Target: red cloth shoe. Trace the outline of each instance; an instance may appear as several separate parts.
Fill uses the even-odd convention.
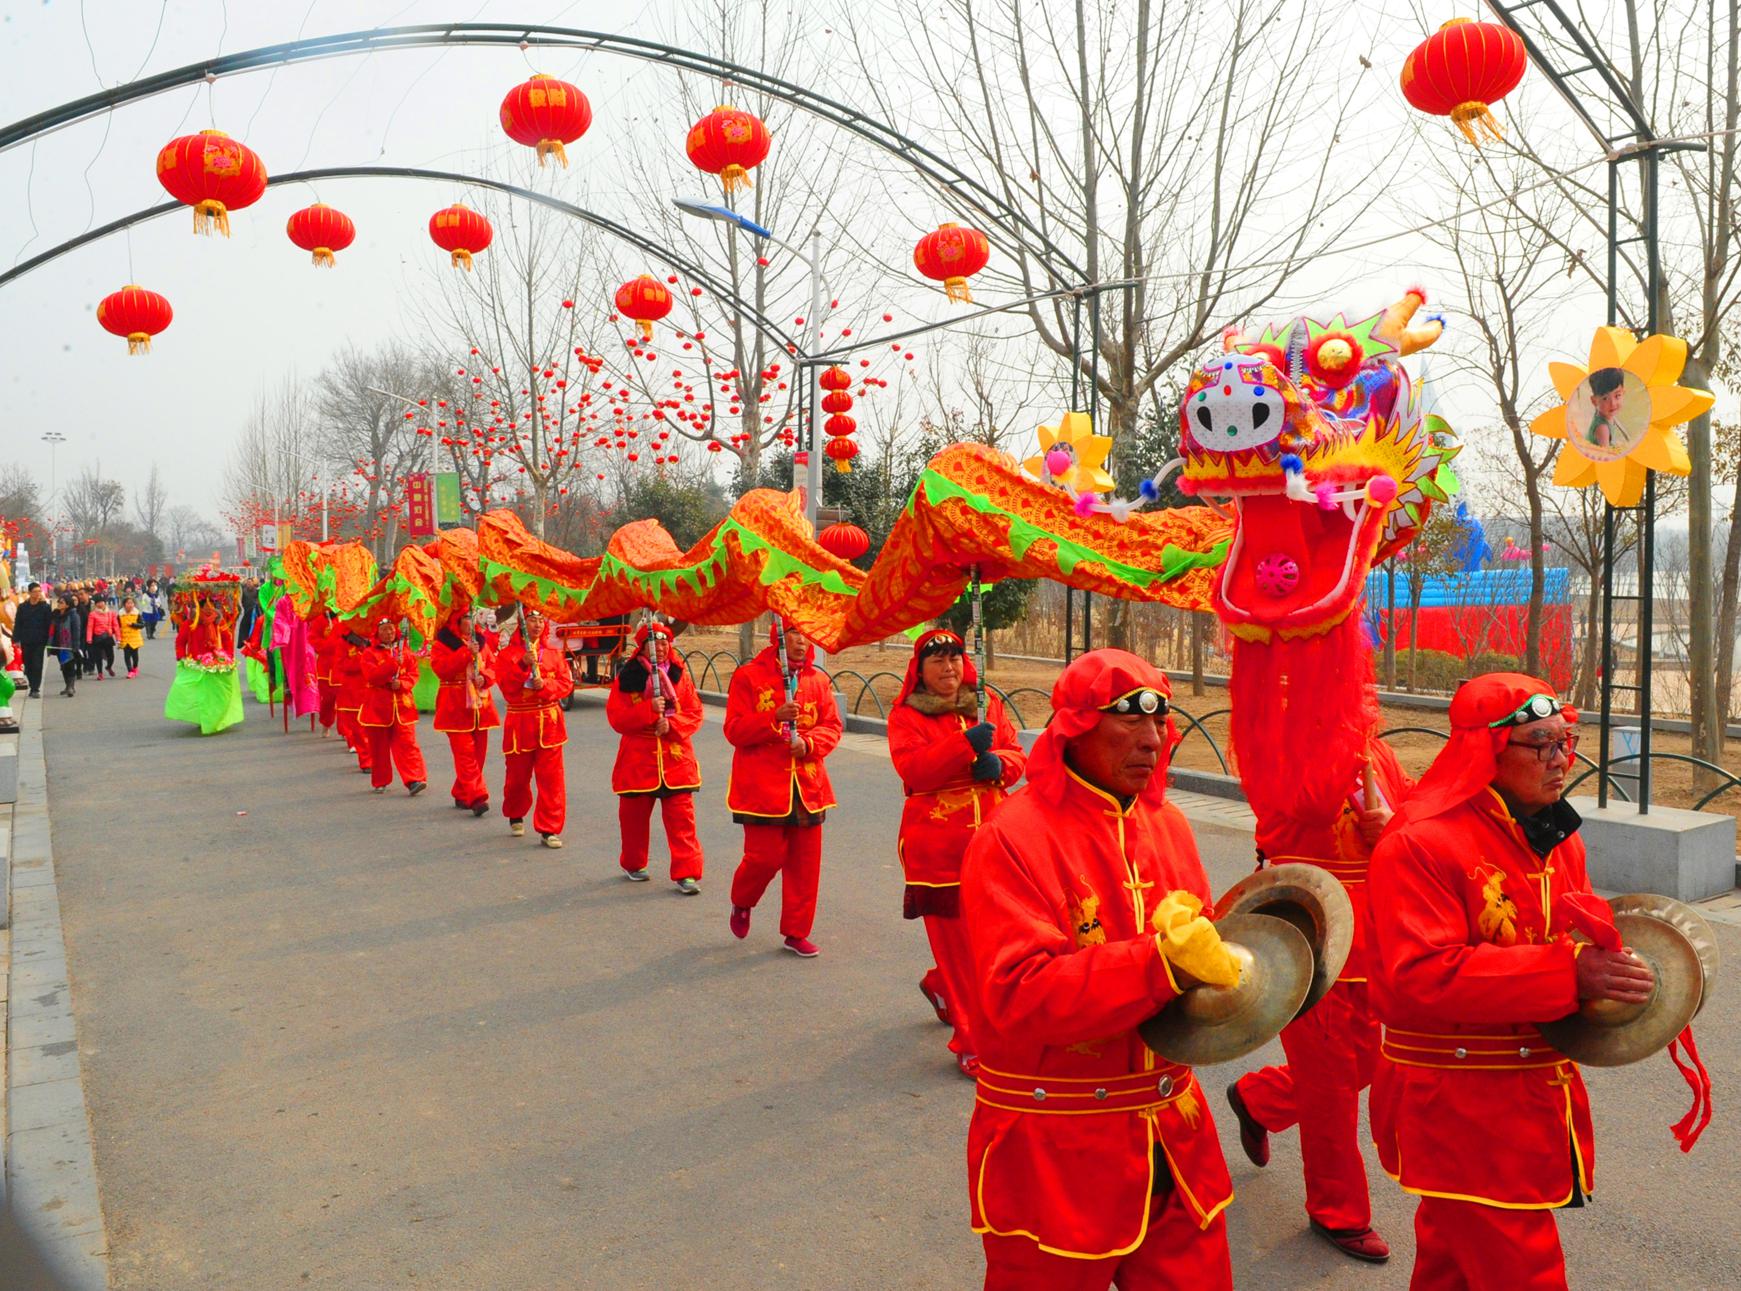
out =
[[[925,974],[920,983],[920,989],[928,1004],[933,1010],[939,1022],[947,1025],[949,1021],[944,997],[934,984],[937,974],[935,968]]]
[[[808,958],[817,957],[820,953],[819,948],[807,938],[789,936],[784,939],[783,945],[784,949],[802,958]]]
[[[1342,1252],[1357,1260],[1373,1263],[1386,1263],[1390,1256],[1390,1249],[1387,1242],[1371,1228],[1332,1230],[1313,1218],[1310,1222],[1311,1230]]]
[[[1226,1098],[1239,1123],[1241,1147],[1250,1161],[1260,1168],[1267,1166],[1270,1159],[1270,1150],[1267,1129],[1250,1114],[1238,1089],[1237,1081],[1226,1086]]]
[[[961,1074],[967,1078],[977,1080],[980,1064],[976,1054],[961,1053],[956,1055],[957,1067]]]
[[[740,940],[746,938],[750,929],[751,909],[734,905],[731,910],[730,919],[730,928],[733,935]]]

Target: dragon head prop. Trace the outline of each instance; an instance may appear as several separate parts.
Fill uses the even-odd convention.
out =
[[[1425,295],[1413,288],[1395,306],[1354,324],[1339,315],[1326,324],[1305,317],[1265,328],[1255,339],[1234,331],[1224,336],[1224,352],[1209,358],[1191,377],[1180,405],[1181,489],[1231,516],[1235,534],[1214,593],[1215,610],[1236,637],[1256,642],[1321,635],[1345,620],[1356,605],[1371,565],[1403,546],[1418,532],[1433,504],[1448,498],[1439,470],[1460,448],[1446,425],[1423,412],[1419,391],[1397,359],[1436,340],[1440,324],[1410,325]]]

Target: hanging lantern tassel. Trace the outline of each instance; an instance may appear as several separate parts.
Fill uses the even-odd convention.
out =
[[[1501,142],[1504,138],[1503,132],[1487,103],[1475,100],[1456,105],[1448,115],[1469,143],[1479,147],[1484,137],[1490,142]]]
[[[451,266],[458,268],[462,267],[469,273],[473,268],[473,258],[471,252],[463,248],[458,248],[451,251]]]
[[[230,227],[226,208],[223,202],[213,199],[208,199],[193,205],[194,232],[198,235],[209,235],[215,225],[217,232],[226,238],[230,237]]]
[[[965,303],[972,303],[972,297],[968,281],[965,277],[948,277],[944,284],[947,298],[951,301]]]
[[[151,334],[143,332],[132,332],[127,337],[129,355],[149,354],[151,347]]]
[[[722,168],[721,176],[724,193],[728,198],[741,189],[753,187],[753,182],[746,167],[731,162]]]
[[[835,461],[835,468],[838,474],[843,474],[850,473],[852,469],[850,460],[844,459],[840,459]]]
[[[637,320],[637,326],[643,342],[651,342],[654,338],[654,330],[653,321],[646,319]]]
[[[314,266],[334,267],[336,263],[335,253],[331,249],[324,247],[317,247],[311,252]]]
[[[539,141],[536,146],[537,156],[540,167],[546,166],[548,157],[554,156],[560,165],[566,169],[568,165],[564,144],[562,140],[555,138],[547,138]]]

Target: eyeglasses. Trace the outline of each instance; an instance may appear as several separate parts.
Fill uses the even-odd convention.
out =
[[[1578,742],[1578,735],[1574,732],[1568,732],[1558,740],[1538,742],[1530,742],[1512,741],[1510,746],[1530,750],[1541,764],[1550,765],[1556,755],[1562,755],[1568,764],[1573,760]]]
[[[1552,696],[1538,694],[1528,699],[1512,713],[1488,725],[1490,729],[1513,725],[1524,725],[1553,716],[1561,711],[1562,706],[1558,699]]]
[[[1146,688],[1130,692],[1105,707],[1104,711],[1122,715],[1137,713],[1145,715],[1166,715],[1170,709],[1167,696],[1158,691]]]

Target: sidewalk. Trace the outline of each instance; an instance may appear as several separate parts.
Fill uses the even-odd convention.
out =
[[[14,698],[21,719],[18,802],[0,810],[9,919],[0,940],[0,996],[4,997],[5,1027],[0,1046],[0,1127],[5,1147],[0,1197],[10,1211],[7,1237],[27,1243],[53,1279],[37,1282],[5,1251],[10,1273],[6,1285],[19,1291],[51,1286],[63,1291],[87,1291],[108,1286],[105,1230],[99,1199],[80,1066],[51,843],[40,703]]]

